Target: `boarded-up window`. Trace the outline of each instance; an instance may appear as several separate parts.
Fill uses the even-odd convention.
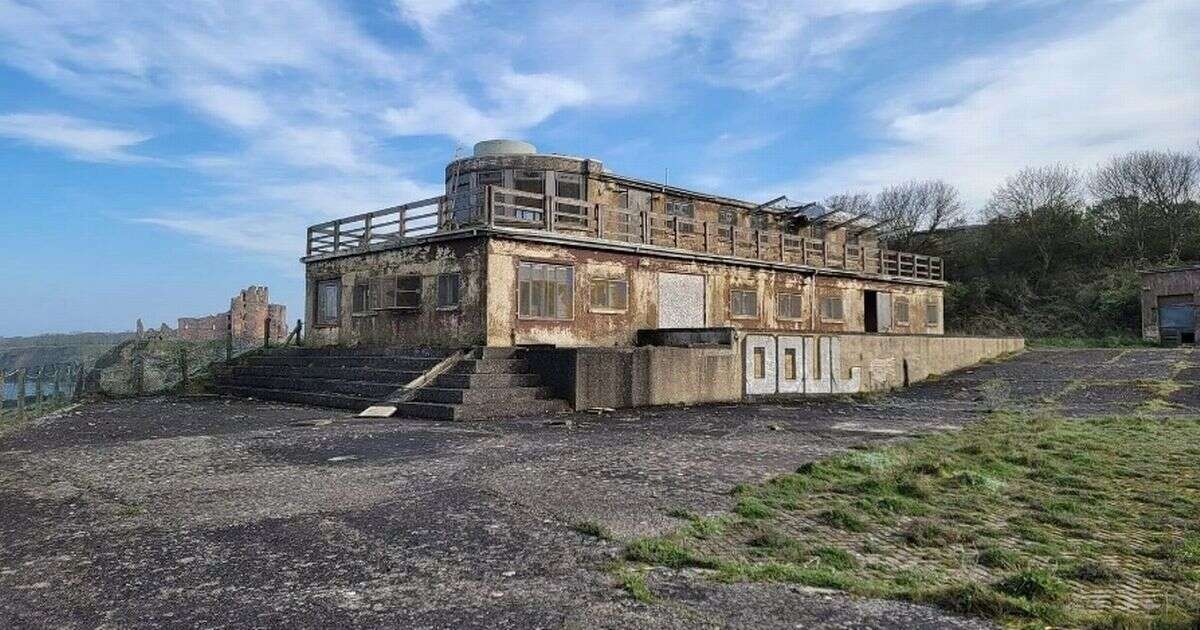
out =
[[[446,273],[437,276],[437,308],[442,309],[454,308],[458,306],[460,301],[461,274],[457,273]]]
[[[907,297],[897,296],[893,296],[894,317],[895,323],[899,325],[907,325],[910,323],[909,302]]]
[[[797,353],[795,348],[785,348],[783,358],[783,379],[790,381],[794,381],[797,377]]]
[[[766,348],[761,346],[753,347],[753,365],[754,379],[758,380],[766,378]]]
[[[940,322],[941,308],[940,301],[936,298],[929,298],[926,303],[926,324],[929,326],[936,326]]]
[[[316,284],[316,324],[321,325],[338,325],[340,321],[341,279],[321,280]]]
[[[352,312],[356,314],[368,313],[371,307],[370,298],[370,283],[364,280],[356,281],[353,289],[352,302]]]
[[[823,321],[842,321],[844,316],[843,309],[843,298],[839,295],[825,295],[821,300],[820,316]]]
[[[783,292],[778,294],[777,299],[777,317],[781,319],[798,320],[802,318],[802,297],[800,293],[788,292]]]
[[[626,311],[628,301],[628,281],[622,278],[596,278],[591,281],[591,290],[590,299],[591,309],[595,311]]]
[[[525,262],[520,262],[518,268],[518,283],[519,287],[518,306],[518,316],[526,318],[551,319],[570,319],[573,314],[573,266]]]
[[[740,289],[735,289],[730,291],[730,311],[732,317],[741,317],[752,318],[758,316],[758,303],[756,290]]]

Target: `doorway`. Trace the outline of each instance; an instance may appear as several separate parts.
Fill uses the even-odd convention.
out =
[[[864,332],[873,333],[879,332],[879,320],[878,313],[879,297],[877,291],[865,290],[863,310],[864,314]]]

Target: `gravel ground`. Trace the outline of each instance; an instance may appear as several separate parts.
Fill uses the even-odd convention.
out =
[[[730,487],[759,480],[858,444],[959,427],[999,407],[1051,407],[1079,416],[1128,411],[1146,398],[1130,381],[1169,379],[1183,364],[1200,363],[1191,349],[1030,351],[1008,362],[982,366],[892,395],[774,403],[624,410],[601,417],[583,414],[480,423],[358,419],[328,410],[219,398],[163,398],[97,403],[39,421],[0,440],[0,627],[519,627],[524,628],[711,627],[986,628],[986,624],[915,606],[782,585],[713,583],[689,572],[655,571],[648,582],[661,599],[655,604],[638,603],[617,588],[604,566],[620,553],[620,544],[579,534],[570,527],[580,521],[598,521],[620,538],[660,533],[681,525],[665,513],[675,507],[711,515],[731,508]],[[1200,400],[1189,386],[1176,395],[1178,406]],[[1179,371],[1180,379],[1200,378],[1200,369]]]

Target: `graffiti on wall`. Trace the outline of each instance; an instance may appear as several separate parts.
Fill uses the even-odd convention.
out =
[[[840,338],[831,336],[747,335],[743,343],[746,393],[750,395],[766,395],[779,393],[822,394],[857,393],[862,389],[862,368],[857,366],[846,369],[841,366]]]

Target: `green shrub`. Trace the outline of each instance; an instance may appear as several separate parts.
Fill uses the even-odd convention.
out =
[[[1068,594],[1068,587],[1063,581],[1040,569],[1026,569],[1013,574],[997,582],[993,587],[998,591],[1014,597],[1019,597],[1034,601],[1060,601]]]

